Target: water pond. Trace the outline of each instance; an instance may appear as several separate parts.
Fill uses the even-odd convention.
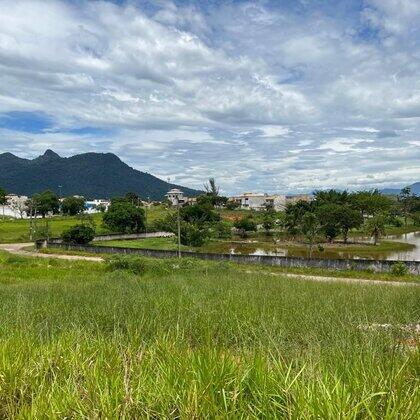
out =
[[[379,246],[376,248],[369,244],[356,246],[350,245],[346,246],[337,244],[332,247],[325,246],[321,251],[315,246],[313,253],[313,258],[327,258],[332,259],[336,258],[347,259],[403,260],[413,260],[420,261],[420,231],[399,235],[388,236],[383,240],[390,243],[392,241],[414,245],[411,249],[401,250],[392,250],[392,246]],[[211,252],[216,252],[236,254],[279,256],[308,257],[308,250],[303,246],[296,247],[292,246],[285,246],[281,244],[276,244],[273,239],[251,239],[244,241],[213,242],[206,246],[202,251]],[[359,238],[359,241],[367,239]]]

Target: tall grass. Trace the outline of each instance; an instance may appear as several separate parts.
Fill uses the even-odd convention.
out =
[[[0,418],[140,418],[235,418],[239,417],[282,418],[414,418],[420,407],[418,390],[420,365],[419,351],[412,345],[416,338],[396,326],[419,321],[420,288],[299,282],[263,274],[246,274],[227,264],[188,260],[142,260],[142,275],[102,264],[7,257],[1,254],[0,262]],[[392,329],[362,330],[359,324],[388,323],[395,325]]]

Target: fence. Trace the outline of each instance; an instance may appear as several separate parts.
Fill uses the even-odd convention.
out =
[[[336,270],[358,270],[362,271],[369,270],[376,272],[389,272],[392,266],[399,261],[391,260],[369,260],[357,259],[353,260],[345,259],[312,259],[296,257],[269,256],[251,255],[205,253],[182,251],[180,256],[198,258],[200,259],[222,261],[230,261],[238,263],[259,264],[274,266],[293,267],[303,267],[320,268]],[[134,254],[160,258],[170,258],[177,257],[177,251],[143,249],[112,247],[85,245],[72,245],[61,243],[61,241],[53,240],[44,243],[47,247],[101,254]],[[407,267],[409,274],[420,275],[420,261],[402,261]],[[36,245],[41,248],[41,242]]]

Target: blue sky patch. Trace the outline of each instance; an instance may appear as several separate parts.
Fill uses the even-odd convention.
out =
[[[0,114],[0,127],[11,130],[16,131],[32,133],[41,133],[45,131],[53,126],[52,118],[42,113],[32,112],[13,111],[5,114]]]

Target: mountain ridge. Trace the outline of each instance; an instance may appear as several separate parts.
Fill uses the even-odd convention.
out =
[[[82,195],[88,198],[110,198],[123,195],[128,192],[135,192],[143,198],[149,197],[153,200],[161,200],[170,188],[180,188],[188,196],[198,196],[201,191],[166,182],[148,173],[137,170],[124,163],[118,156],[112,153],[102,153],[90,152],[67,157],[62,157],[52,150],[48,148],[44,154],[32,159],[25,159],[8,152],[0,154],[0,186],[4,188],[11,193],[30,196],[43,190],[50,189],[63,196],[76,195]]]
[[[395,188],[383,188],[385,189],[381,189],[381,193],[389,195],[397,195],[401,192],[402,188],[401,189]],[[411,189],[411,192],[417,195],[420,195],[420,182],[416,182],[412,184],[407,186],[408,187]]]

